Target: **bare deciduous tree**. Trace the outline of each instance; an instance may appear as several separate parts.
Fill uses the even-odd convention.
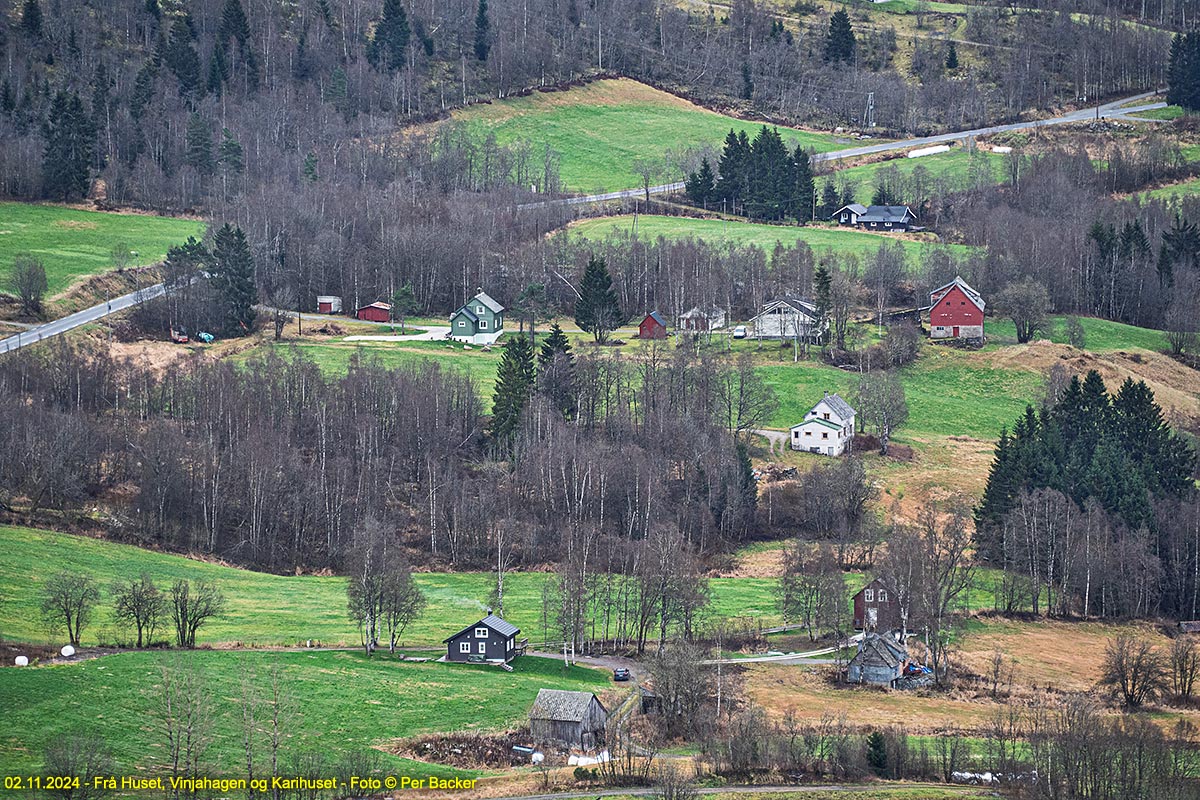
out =
[[[81,634],[90,621],[92,611],[99,600],[99,590],[95,581],[88,575],[60,572],[51,576],[46,582],[41,594],[41,609],[43,617],[53,631],[63,627],[71,644],[76,646],[80,644]]]
[[[114,581],[110,589],[113,600],[113,616],[118,622],[135,627],[137,636],[136,645],[139,649],[145,644],[151,644],[156,630],[166,608],[166,598],[147,574],[143,573],[140,577]]]
[[[829,622],[837,605],[845,602],[845,584],[836,553],[830,545],[813,545],[797,540],[785,553],[783,571],[777,589],[777,601],[783,618],[803,623],[811,641],[816,641]]]
[[[1197,646],[1195,637],[1191,635],[1183,635],[1173,641],[1168,654],[1171,690],[1173,695],[1180,700],[1186,702],[1192,698],[1197,678],[1200,674],[1200,650]]]
[[[865,373],[859,383],[856,396],[856,410],[864,422],[872,426],[879,436],[881,453],[886,456],[892,434],[908,417],[908,407],[903,387],[896,375],[889,371],[880,372]]]
[[[41,260],[27,253],[16,255],[13,261],[11,282],[17,293],[24,311],[32,315],[41,315],[43,299],[48,288],[47,276],[44,264]]]
[[[1009,283],[996,297],[996,306],[1014,322],[1018,343],[1024,343],[1030,341],[1035,333],[1045,329],[1050,308],[1050,298],[1044,285],[1031,277],[1018,282]]]
[[[221,615],[225,608],[225,598],[216,585],[206,579],[197,579],[193,584],[184,578],[174,582],[171,589],[170,606],[178,647],[195,648],[196,635],[199,629],[210,620]]]
[[[60,800],[96,800],[108,793],[101,787],[96,785],[95,778],[111,775],[113,767],[111,755],[102,738],[93,733],[85,734],[72,733],[65,736],[55,737],[44,750],[43,769],[45,775],[60,776],[77,779],[78,784],[70,780],[52,784],[46,791],[48,796]]]
[[[1121,634],[1109,642],[1105,650],[1100,685],[1110,689],[1127,708],[1136,708],[1157,697],[1165,686],[1166,674],[1161,657],[1148,641],[1126,634]]]

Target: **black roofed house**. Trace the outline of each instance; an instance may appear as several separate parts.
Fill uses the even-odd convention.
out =
[[[551,742],[573,748],[592,750],[604,746],[608,712],[593,693],[541,688],[529,712],[531,738],[540,744]]]
[[[861,204],[855,203],[851,203],[835,211],[831,218],[836,221],[841,225],[856,226],[859,222],[859,218],[863,215],[867,213],[867,208]]]
[[[453,662],[480,662],[507,663],[517,656],[523,654],[528,639],[517,640],[520,629],[503,619],[492,614],[489,608],[488,615],[476,623],[465,628],[443,641],[447,646],[446,660]]]
[[[908,231],[916,221],[916,215],[906,206],[870,206],[858,218],[858,226],[869,230],[886,231]]]
[[[847,673],[848,682],[892,687],[903,676],[904,668],[908,662],[907,647],[890,634],[866,633],[859,643],[857,652],[850,662]]]

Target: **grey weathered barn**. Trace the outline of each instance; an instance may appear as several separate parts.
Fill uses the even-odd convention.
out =
[[[903,670],[908,661],[907,647],[890,634],[866,633],[859,644],[858,651],[849,664],[847,679],[849,683],[865,683],[892,687],[903,675]]]
[[[541,689],[538,694],[529,713],[531,735],[534,741],[540,743],[552,743],[584,750],[593,750],[604,746],[607,712],[594,693],[547,689]]]

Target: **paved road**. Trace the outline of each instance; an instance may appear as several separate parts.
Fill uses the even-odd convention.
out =
[[[362,341],[391,342],[424,341],[437,341],[444,340],[452,329],[448,326],[433,326],[418,334],[396,335],[352,335],[344,337],[343,341],[351,342]]]
[[[164,284],[158,283],[67,316],[32,328],[0,341],[0,353],[14,351],[100,319],[110,314],[124,310],[145,301],[162,295],[164,291]]]
[[[951,142],[1011,131],[1088,121],[1099,118],[1130,120],[1133,113],[1165,107],[1166,103],[1152,102],[1126,108],[1118,107],[1156,96],[1156,92],[1145,92],[1137,95],[1121,98],[1099,106],[1081,109],[1056,117],[973,129],[931,136],[888,142],[883,142],[814,155],[812,160],[818,163]],[[644,198],[646,191],[643,187],[597,194],[522,204],[517,209],[528,209],[554,205],[579,205],[621,199]],[[679,191],[685,187],[683,181],[649,187],[649,194],[657,194]]]

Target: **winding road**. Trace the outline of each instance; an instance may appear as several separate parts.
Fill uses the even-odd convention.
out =
[[[833,161],[962,140],[1006,132],[1102,119],[1131,120],[1133,114],[1166,107],[1166,103],[1158,101],[1126,107],[1122,106],[1157,96],[1158,92],[1146,92],[1114,100],[1096,107],[1084,108],[1055,117],[895,141],[883,142],[813,155],[812,160],[816,163]],[[576,205],[642,197],[648,192],[644,187],[603,193],[521,204],[517,208],[522,210],[557,205]],[[649,187],[651,194],[675,192],[684,189],[683,181]],[[1136,119],[1141,123],[1148,120]]]
[[[164,293],[164,284],[158,283],[118,297],[56,320],[35,326],[0,341],[0,353],[15,351],[89,323],[94,322],[110,314],[124,310],[147,300],[160,296]]]

